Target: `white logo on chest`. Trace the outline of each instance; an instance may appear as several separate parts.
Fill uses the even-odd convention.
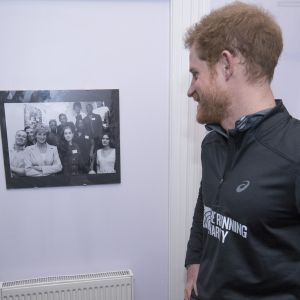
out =
[[[246,180],[236,188],[236,192],[240,193],[241,192],[242,192],[248,188],[250,184],[250,181],[248,180]]]

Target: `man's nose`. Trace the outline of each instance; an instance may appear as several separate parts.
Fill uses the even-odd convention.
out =
[[[192,85],[192,83],[188,89],[187,94],[188,97],[192,97],[195,91]]]

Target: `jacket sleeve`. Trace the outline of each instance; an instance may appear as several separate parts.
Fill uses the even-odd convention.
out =
[[[25,171],[25,175],[28,176],[36,177],[41,176],[41,171],[34,169],[32,159],[33,159],[32,156],[34,154],[30,153],[33,152],[29,149],[30,147],[26,148],[25,147],[24,153],[24,157]]]
[[[296,206],[297,210],[300,215],[300,175],[299,170],[296,175],[295,186],[295,190]]]
[[[61,161],[59,157],[57,147],[53,146],[53,161],[52,165],[48,165],[42,166],[42,170],[43,176],[46,176],[57,173],[62,170],[62,166]]]
[[[200,185],[200,187],[197,201],[194,213],[192,225],[190,233],[190,237],[187,245],[187,249],[185,263],[185,267],[192,264],[200,264],[201,255],[202,255],[203,244],[202,239],[203,241],[203,215],[204,209],[202,195],[202,185]]]

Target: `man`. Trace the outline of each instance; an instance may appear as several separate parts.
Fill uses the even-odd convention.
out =
[[[300,122],[290,116],[281,101],[275,101],[270,85],[277,62],[283,48],[280,28],[271,15],[255,6],[236,2],[210,13],[188,31],[185,40],[185,45],[190,51],[190,71],[193,77],[187,94],[198,103],[197,112],[197,122],[205,125],[209,131],[202,144],[202,178],[186,254],[187,280],[183,299],[220,300],[300,300]]]
[[[85,168],[89,174],[96,174],[93,170],[95,157],[94,156],[95,150],[94,139],[89,136],[86,132],[86,130],[84,126],[83,120],[78,120],[76,124],[76,132],[74,138],[74,142],[79,146],[83,162]]]
[[[74,126],[77,127],[77,124],[79,120],[83,120],[86,116],[86,114],[80,110],[82,110],[82,107],[80,102],[79,102],[74,102],[73,107],[73,111],[72,120],[71,118],[72,122],[76,125]]]
[[[24,152],[27,140],[27,133],[23,130],[19,130],[16,132],[15,139],[15,143],[12,149],[10,149],[9,154],[10,165],[11,177],[13,177],[17,178],[21,176],[25,176],[25,171]]]
[[[93,108],[92,104],[87,104],[86,107],[87,115],[83,120],[84,125],[87,135],[94,139],[95,143],[95,151],[100,145],[100,139],[102,138],[103,130],[103,124],[100,115],[96,114],[93,113]]]
[[[55,119],[53,119],[49,121],[49,125],[50,131],[47,137],[47,143],[51,145],[58,146],[60,139],[60,138],[58,134],[57,127],[57,123]]]
[[[60,139],[62,138],[64,128],[67,126],[70,126],[72,129],[74,133],[75,131],[75,126],[73,122],[68,122],[68,120],[66,114],[62,113],[60,114],[59,115],[60,126],[59,124],[57,128],[57,133]]]
[[[93,110],[93,113],[98,114],[99,114],[102,120],[103,124],[103,127],[105,124],[105,128],[108,127],[109,114],[110,110],[109,109],[106,105],[104,101],[99,101],[101,102],[97,102],[97,108]]]
[[[27,135],[27,138],[26,147],[29,146],[34,145],[36,143],[34,135],[34,131],[32,127],[30,126],[26,126],[24,129]]]

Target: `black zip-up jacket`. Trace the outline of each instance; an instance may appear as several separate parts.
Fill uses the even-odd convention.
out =
[[[231,130],[227,137],[215,131],[210,132],[202,142],[202,180],[193,220],[186,258],[186,265],[200,263],[200,270],[197,283],[200,300],[300,300],[300,121],[291,117],[281,102],[277,101],[276,107],[245,131]]]

